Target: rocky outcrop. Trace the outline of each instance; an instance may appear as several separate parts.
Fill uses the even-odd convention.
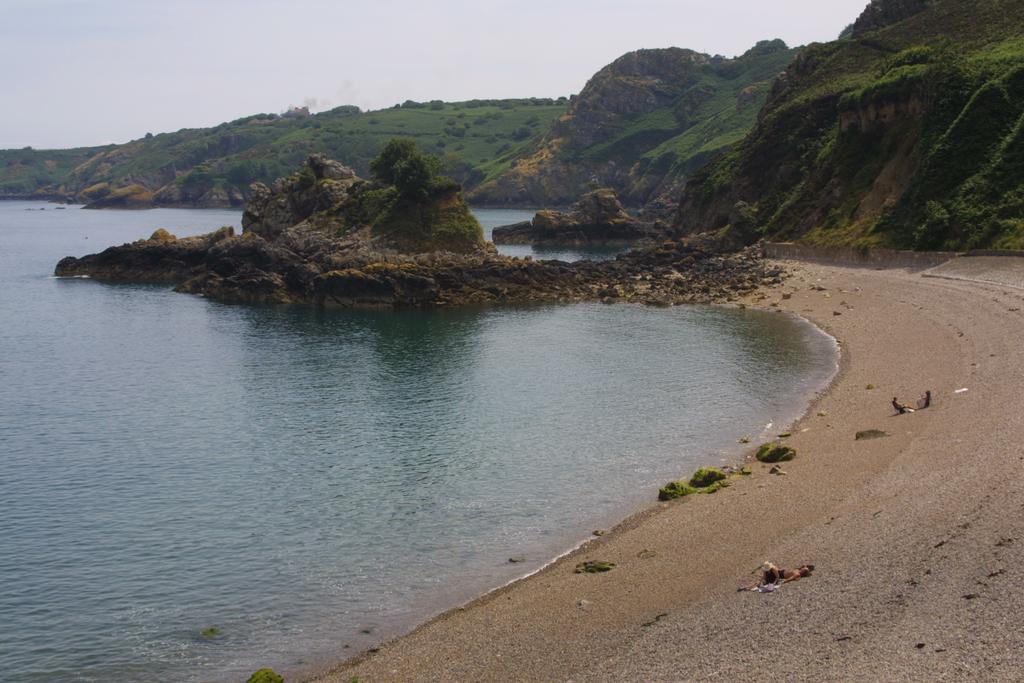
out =
[[[412,252],[397,251],[392,232],[381,232],[358,218],[372,213],[368,207],[388,197],[391,189],[349,177],[338,178],[316,168],[316,159],[307,164],[315,184],[325,184],[319,191],[293,175],[248,205],[245,231],[238,237],[230,227],[204,236],[180,239],[160,230],[149,239],[108,249],[99,254],[62,260],[55,269],[58,276],[84,276],[113,281],[170,282],[180,291],[198,294],[221,301],[243,303],[310,303],[322,306],[361,307],[430,307],[477,304],[599,300],[665,304],[727,300],[757,287],[766,280],[777,281],[779,270],[767,269],[756,249],[734,254],[718,254],[678,241],[668,241],[624,254],[611,261],[570,263],[503,257],[485,245],[459,252],[446,249]],[[462,209],[445,189],[440,198],[419,206],[413,214],[396,216],[406,205],[400,202],[378,209],[377,220],[428,221],[419,230],[434,230],[432,245],[450,234],[459,234],[453,244],[464,247],[464,230],[452,228]],[[339,201],[328,209],[307,214],[311,207],[326,203],[325,196]],[[334,195],[333,182],[352,182],[344,196]],[[430,223],[435,213],[447,216],[441,224]]]
[[[674,204],[688,175],[740,138],[753,124],[773,80],[797,53],[780,41],[765,41],[734,60],[677,48],[642,50],[626,54],[598,72],[572,101],[565,115],[556,120],[538,143],[516,161],[511,169],[471,192],[472,202],[487,205],[568,205],[594,186],[613,188],[628,206]]]
[[[98,187],[94,187],[92,196],[84,208],[91,209],[109,208],[124,209],[130,209],[151,208],[153,199],[153,193],[142,185],[135,183],[120,187],[112,188],[105,183]]]
[[[236,236],[233,227],[227,226],[205,235],[180,239],[160,228],[148,239],[110,248],[100,253],[81,258],[67,257],[57,264],[55,274],[59,276],[86,276],[101,280],[167,283],[180,283],[190,278],[204,266],[208,253],[217,243]]]
[[[361,182],[353,170],[320,154],[309,156],[306,166],[297,174],[276,180],[271,188],[262,183],[255,183],[250,187],[251,196],[245,207],[242,219],[243,230],[274,240],[285,230],[306,220],[315,213],[328,210],[345,200],[353,186]]]
[[[353,307],[432,307],[474,304],[509,304],[597,300],[636,302],[661,305],[726,301],[779,277],[779,271],[767,268],[756,249],[734,254],[713,254],[674,240],[625,254],[611,261],[569,263],[505,257],[484,250],[474,254],[439,253],[414,255],[379,250],[360,234],[340,239],[309,230],[288,230],[272,242],[252,232],[235,237],[229,227],[209,235],[178,240],[155,238],[112,248],[90,257],[62,259],[55,272],[59,276],[86,276],[109,281],[165,282],[177,285],[177,290],[231,303],[310,303],[322,306]]]
[[[550,246],[565,245],[596,245],[629,244],[656,236],[657,232],[653,224],[634,218],[627,213],[612,189],[604,188],[587,194],[567,213],[545,210],[537,213],[532,221],[493,229],[492,237],[495,244],[530,244]]]

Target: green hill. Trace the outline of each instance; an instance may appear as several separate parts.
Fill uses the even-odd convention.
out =
[[[808,47],[775,84],[752,132],[738,145],[694,175],[683,194],[674,227],[682,233],[716,231],[746,243],[764,237],[833,245],[884,246],[925,249],[989,247],[1024,248],[1024,3],[1017,0],[874,0],[843,40]]]
[[[488,181],[471,193],[471,199],[482,204],[568,205],[596,186],[613,187],[625,203],[636,206],[660,202],[673,205],[685,180],[705,162],[737,142],[753,127],[772,83],[799,52],[779,40],[762,42],[739,58],[725,59],[678,48],[642,50],[626,54],[597,73],[544,135],[511,169],[489,168]]]
[[[421,148],[443,159],[446,173],[469,188],[511,164],[567,105],[567,99],[532,99],[481,100],[453,103],[434,102],[426,103],[407,102],[385,111],[361,112],[353,107],[343,107],[311,116],[258,114],[213,127],[152,135],[120,145],[66,150],[0,150],[0,197],[65,197],[102,206],[241,206],[253,181],[271,182],[286,175],[312,153],[322,153],[342,161],[367,176],[369,163],[392,137],[414,138]]]

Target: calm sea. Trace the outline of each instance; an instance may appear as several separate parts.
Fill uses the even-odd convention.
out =
[[[57,260],[146,236],[159,226],[183,236],[240,221],[237,211],[93,212],[38,203],[0,202],[0,662],[4,681],[233,681],[266,664],[287,672],[357,652],[444,609],[528,572],[646,503],[666,480],[735,456],[737,439],[792,420],[836,368],[834,343],[806,324],[785,316],[711,307],[648,308],[599,304],[425,312],[356,312],[222,305],[157,286],[116,285],[50,277]],[[529,218],[528,212],[479,211],[487,227]],[[580,252],[554,252],[558,258],[579,258]]]

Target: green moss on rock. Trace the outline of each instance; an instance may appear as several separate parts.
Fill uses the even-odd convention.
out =
[[[773,463],[789,461],[794,459],[796,455],[795,449],[778,443],[769,443],[761,446],[756,453],[756,457],[758,461],[766,463]]]
[[[659,501],[666,501],[697,493],[697,489],[684,482],[671,482],[663,486],[659,491]]]
[[[718,482],[726,479],[727,475],[717,468],[700,468],[694,473],[689,482],[690,486],[697,488],[706,488]]]
[[[246,683],[284,683],[284,678],[270,668],[261,668],[255,672],[248,678]]]
[[[699,493],[706,494],[713,494],[724,488],[725,488],[731,485],[727,479],[716,481],[708,486],[699,489]]]

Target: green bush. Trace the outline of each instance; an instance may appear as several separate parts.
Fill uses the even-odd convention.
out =
[[[439,160],[432,156],[423,154],[415,141],[410,138],[395,138],[388,142],[379,156],[371,162],[370,166],[374,179],[386,185],[393,185],[401,196],[409,198],[426,198],[441,165]]]

